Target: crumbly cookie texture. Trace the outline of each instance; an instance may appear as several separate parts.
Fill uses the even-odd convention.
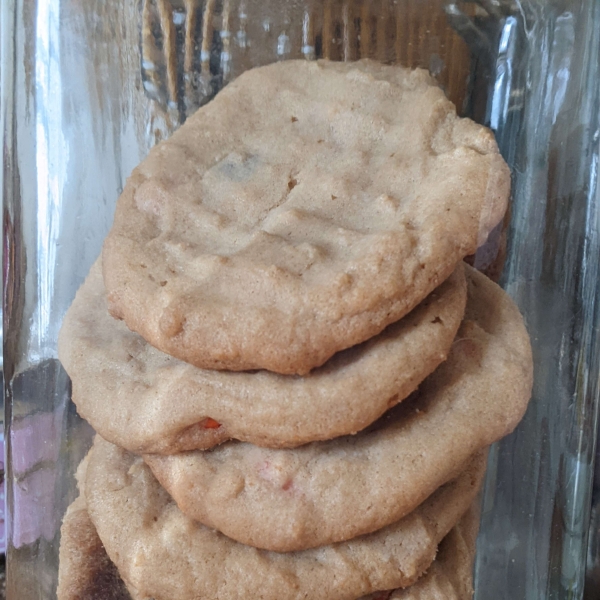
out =
[[[157,478],[173,497],[183,512],[241,542],[261,548],[278,551],[298,550],[348,539],[376,530],[408,514],[436,489],[455,475],[458,469],[473,453],[510,433],[522,418],[531,394],[532,380],[532,357],[528,335],[517,307],[502,289],[472,268],[467,267],[468,298],[465,316],[447,360],[421,384],[415,398],[403,402],[386,414],[376,425],[355,435],[283,450],[259,448],[245,443],[225,443],[209,452],[189,452],[168,456],[146,455],[145,459]]]
[[[130,451],[167,454],[210,447],[230,437],[267,447],[290,447],[358,432],[370,424],[389,408],[407,397],[446,357],[463,316],[466,302],[466,281],[461,263],[452,275],[407,316],[367,342],[336,354],[323,366],[302,377],[276,374],[271,372],[230,372],[203,370],[160,352],[108,314],[100,264],[96,262],[65,317],[59,338],[59,358],[72,380],[72,396],[80,414],[106,439]]]
[[[84,497],[80,496],[67,511],[61,530],[61,558],[59,574],[58,600],[144,600],[135,592],[129,594],[114,565],[109,559],[88,513]],[[360,600],[470,600],[473,594],[472,571],[478,522],[478,509],[473,505],[440,544],[437,555],[427,572],[412,585],[407,588],[374,593],[360,598]]]
[[[77,477],[80,494],[74,502],[69,506],[63,519],[59,553],[59,565],[57,595],[57,600],[130,600],[130,596],[115,566],[109,559],[87,511],[84,493],[84,481],[87,468],[87,458],[78,467]]]
[[[351,600],[375,591],[411,585],[427,569],[433,560],[440,542],[468,509],[479,489],[485,468],[484,454],[473,457],[462,474],[434,494],[409,516],[373,534],[332,546],[293,553],[266,552],[240,544],[190,519],[182,513],[139,458],[97,437],[89,456],[85,490],[88,511],[107,552],[130,590],[140,597],[162,600],[235,600],[246,597],[252,591],[263,600]]]
[[[473,595],[473,568],[476,546],[476,541],[479,523],[479,508],[474,504],[457,525],[441,543],[435,560],[425,575],[413,585],[409,587],[386,592],[379,592],[362,598],[359,600],[471,600]]]
[[[111,313],[162,351],[202,368],[236,370],[265,369],[285,374],[305,374],[341,350],[370,338],[409,312],[451,274],[459,260],[476,250],[505,213],[511,178],[490,130],[460,117],[428,73],[363,61],[356,63],[285,61],[245,72],[185,123],[170,139],[157,145],[131,175],[117,204],[114,223],[103,248],[103,270]]]
[[[131,597],[121,578],[115,565],[109,559],[89,517],[84,499],[80,496],[68,509],[63,519],[59,557],[59,569],[57,595],[57,600],[130,600]]]

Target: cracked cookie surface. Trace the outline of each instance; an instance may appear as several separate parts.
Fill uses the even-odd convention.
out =
[[[171,138],[157,145],[131,175],[117,204],[114,223],[103,248],[103,269],[111,313],[162,351],[202,368],[236,370],[265,369],[285,374],[305,374],[341,350],[370,338],[409,312],[452,273],[457,263],[481,244],[506,211],[510,175],[490,130],[455,115],[455,109],[427,73],[362,61],[355,63],[285,61],[245,72],[185,123]]]

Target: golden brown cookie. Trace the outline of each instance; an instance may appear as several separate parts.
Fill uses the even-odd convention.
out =
[[[195,451],[168,456],[146,455],[145,460],[185,514],[243,543],[275,551],[298,550],[344,540],[376,530],[403,517],[416,507],[438,487],[456,475],[456,470],[474,453],[511,432],[524,414],[531,393],[532,379],[532,360],[529,338],[518,309],[506,293],[483,275],[466,266],[469,295],[465,316],[447,360],[421,384],[415,398],[404,401],[383,417],[377,425],[357,434],[291,449],[265,449],[242,443],[227,442],[209,452]]]
[[[411,393],[446,357],[463,316],[466,300],[466,283],[462,263],[444,283],[407,316],[367,342],[337,354],[324,365],[304,377],[281,375],[266,371],[244,373],[203,370],[158,351],[108,314],[99,261],[94,266],[65,317],[59,338],[59,357],[72,381],[72,397],[81,415],[106,439],[133,452],[173,453],[212,446],[230,437],[268,447],[292,447],[316,440],[329,439],[361,430]]]
[[[103,249],[103,270],[111,313],[162,351],[202,368],[235,370],[264,369],[285,374],[305,374],[341,350],[369,339],[406,314],[446,279],[464,256],[474,252],[504,215],[511,178],[490,130],[455,115],[455,108],[427,73],[363,60],[357,63],[285,61],[245,72],[185,123],[170,139],[157,145],[134,171],[118,201],[114,222]]]
[[[253,595],[264,600],[350,600],[378,590],[410,585],[426,570],[434,558],[439,543],[464,514],[476,495],[483,476],[485,459],[481,455],[469,461],[469,466],[459,477],[436,492],[410,515],[378,532],[339,544],[301,552],[283,554],[261,551],[238,543],[188,518],[182,513],[139,458],[97,437],[89,456],[85,493],[89,514],[108,553],[130,590],[141,597],[157,600],[235,600]]]

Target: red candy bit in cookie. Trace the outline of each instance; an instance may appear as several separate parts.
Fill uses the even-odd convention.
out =
[[[222,426],[221,425],[221,424],[209,417],[207,417],[207,418],[200,422],[200,426],[205,429],[216,429]]]

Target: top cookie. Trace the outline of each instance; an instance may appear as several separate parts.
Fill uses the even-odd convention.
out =
[[[490,131],[456,115],[454,107],[426,73],[365,61],[350,63],[286,61],[245,72],[197,113],[168,140],[156,146],[132,174],[118,202],[114,222],[103,249],[103,269],[111,313],[159,349],[199,367],[230,370],[265,369],[285,374],[304,374],[323,363],[336,352],[370,338],[407,313],[448,276],[462,257],[473,252],[505,214],[510,175]]]

